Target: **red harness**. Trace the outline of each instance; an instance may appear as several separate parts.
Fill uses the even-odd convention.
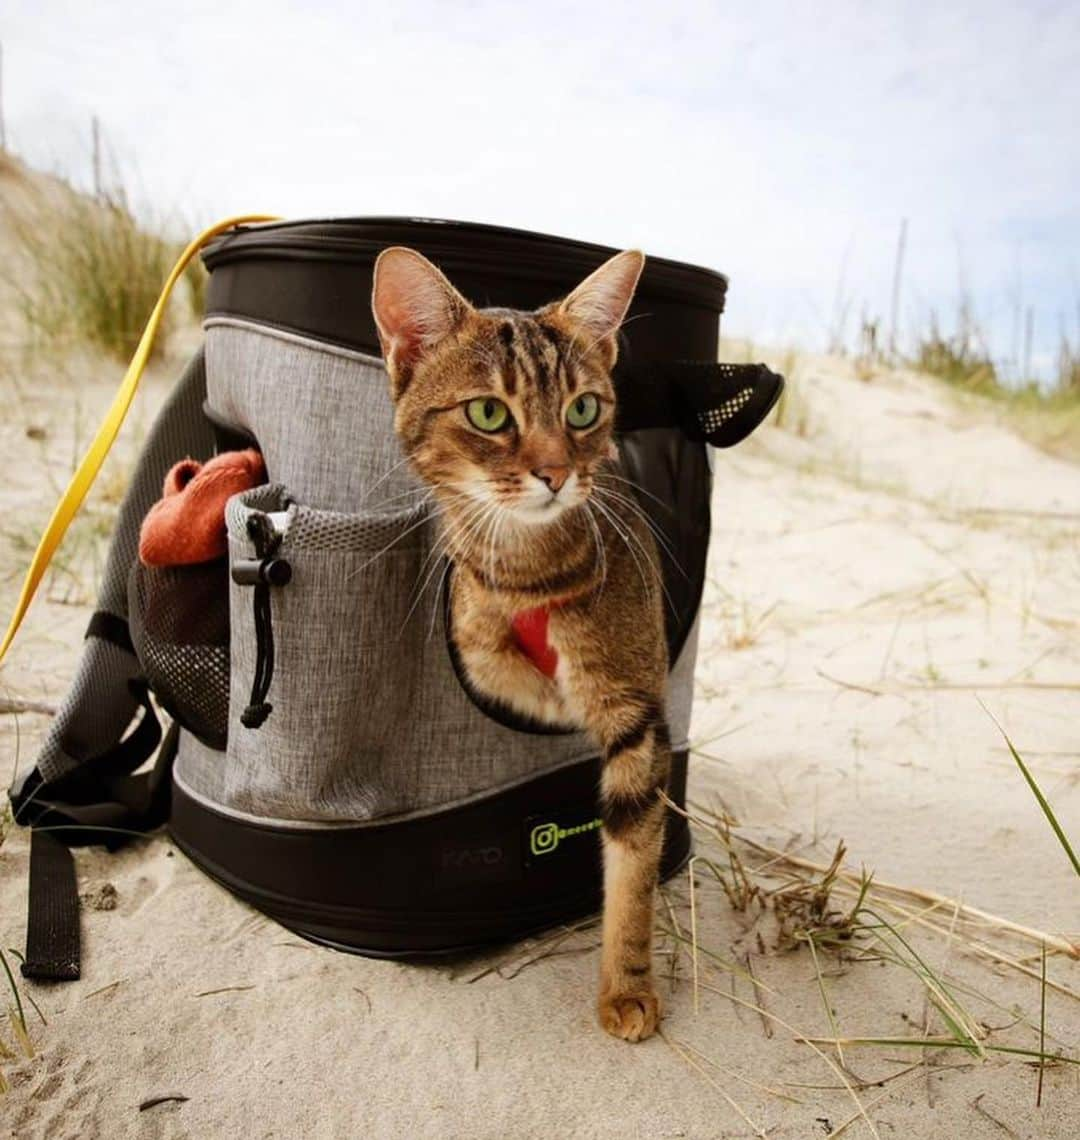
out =
[[[558,663],[558,653],[548,640],[548,630],[551,607],[562,603],[556,602],[518,612],[511,620],[511,629],[516,646],[534,665],[539,671],[549,678],[554,679]]]

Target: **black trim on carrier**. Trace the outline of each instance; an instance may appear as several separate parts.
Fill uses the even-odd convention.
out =
[[[283,263],[320,263],[320,281],[327,264],[346,265],[369,272],[379,251],[392,245],[407,245],[438,263],[470,300],[479,305],[534,308],[565,293],[617,251],[615,247],[507,227],[453,220],[386,216],[343,219],[303,220],[239,227],[210,242],[201,257],[218,284],[208,296],[208,312],[216,312],[225,295],[222,282],[228,280],[227,267],[238,262],[260,261],[274,263],[264,278],[279,282],[283,274]],[[652,300],[676,306],[696,306],[718,314],[723,311],[728,282],[726,276],[705,268],[660,257],[650,257],[637,291]],[[344,294],[339,307],[322,296],[312,308],[324,321],[347,310],[351,300],[368,311],[371,285],[361,296]],[[370,334],[366,341],[357,340],[355,313],[350,313],[343,330],[350,346],[377,345],[369,312]],[[245,296],[253,300],[260,294],[264,305],[274,303],[273,290],[251,278],[244,282]],[[295,320],[297,298],[291,296],[277,300],[280,311]],[[462,283],[479,282],[472,294]]]
[[[352,952],[380,957],[408,957],[460,953],[492,942],[510,940],[598,910],[602,900],[602,878],[596,796],[601,761],[592,759],[553,771],[470,803],[403,820],[342,827],[281,826],[244,820],[209,808],[174,783],[170,828],[177,845],[203,870],[270,917],[303,937]],[[690,836],[686,818],[668,810],[661,875],[666,878],[680,869],[690,855]],[[676,803],[685,801],[687,752],[674,753],[669,793]]]

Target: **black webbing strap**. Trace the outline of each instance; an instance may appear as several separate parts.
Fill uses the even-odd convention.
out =
[[[11,794],[16,822],[32,827],[26,955],[21,968],[25,977],[60,981],[79,978],[79,906],[74,863],[69,847],[100,843],[112,850],[163,824],[169,817],[172,766],[178,738],[178,726],[173,724],[162,743],[160,726],[144,686],[137,693],[144,710],[138,724],[113,750],[83,763],[57,779],[46,782],[35,768]],[[151,771],[132,775],[157,748],[157,758]]]
[[[744,439],[763,421],[778,400],[784,385],[783,378],[763,364],[732,364],[719,362],[657,361],[640,364],[621,360],[615,372],[617,395],[617,428],[621,432],[652,428],[680,427],[690,439],[722,448],[732,446]]]
[[[48,832],[34,829],[31,834],[28,917],[25,956],[20,968],[25,977],[41,980],[77,980],[80,976],[80,937],[79,908],[74,861],[70,849]]]

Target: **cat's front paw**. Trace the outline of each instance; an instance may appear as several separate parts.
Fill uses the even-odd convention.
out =
[[[646,990],[635,992],[607,992],[600,995],[598,1006],[599,1021],[606,1032],[618,1038],[631,1042],[643,1041],[654,1033],[660,1019],[660,1000],[651,986]]]

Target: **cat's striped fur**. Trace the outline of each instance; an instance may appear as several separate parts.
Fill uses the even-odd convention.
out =
[[[441,511],[444,545],[453,565],[451,612],[455,640],[470,681],[480,692],[531,718],[588,729],[603,750],[602,803],[605,894],[599,1016],[608,1032],[634,1042],[652,1034],[660,1011],[651,966],[652,914],[665,811],[658,794],[669,778],[670,742],[663,709],[668,666],[656,552],[649,527],[617,465],[613,438],[615,394],[610,375],[616,356],[616,336],[645,260],[632,250],[609,260],[566,299],[533,313],[473,309],[436,268],[412,250],[386,250],[377,262],[373,304],[396,406],[396,429],[414,468],[432,487]],[[511,625],[516,613],[549,604],[549,640],[559,656],[553,678],[546,675],[519,650]],[[506,408],[509,422],[499,430],[483,430],[470,417],[473,400],[493,423]],[[581,429],[570,422],[575,411],[580,421],[594,396],[599,408],[596,420]]]

